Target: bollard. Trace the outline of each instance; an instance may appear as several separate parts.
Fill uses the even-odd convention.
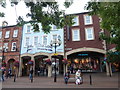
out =
[[[90,85],[92,85],[92,78],[90,74]]]

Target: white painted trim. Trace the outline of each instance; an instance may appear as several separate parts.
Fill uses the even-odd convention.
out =
[[[84,48],[80,48],[76,49],[66,52],[66,55],[69,55],[73,53],[85,51],[89,51],[96,52],[104,54],[106,53],[106,51],[101,49],[96,48],[92,48],[82,47]]]

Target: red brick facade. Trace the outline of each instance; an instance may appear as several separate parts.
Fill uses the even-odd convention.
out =
[[[2,47],[1,50],[1,52],[2,50],[1,55],[3,55],[3,49],[4,43],[8,43],[7,47],[8,45],[8,47],[7,51],[4,51],[4,56],[5,58],[4,59],[7,64],[8,62],[8,61],[12,59],[12,60],[16,60],[19,61],[20,55],[20,51],[21,39],[22,35],[21,37],[22,33],[22,27],[19,27],[15,25],[13,26],[6,26],[1,28],[0,30],[2,33],[2,38],[0,40],[1,40],[0,43],[1,46],[0,47]],[[15,42],[16,42],[16,50],[14,51],[10,50],[12,49],[12,43]],[[14,30],[18,30],[17,35],[18,36],[14,37],[13,38]],[[10,31],[9,36],[8,38],[5,38],[7,30],[8,31]]]
[[[72,48],[72,51],[74,49],[86,47],[94,48],[105,49],[103,47],[102,40],[99,39],[99,32],[101,31],[99,21],[99,17],[97,16],[92,16],[93,24],[85,25],[84,23],[84,19],[83,15],[87,14],[85,13],[80,13],[82,14],[77,14],[75,15],[79,16],[79,26],[73,26],[71,27],[69,33],[70,37],[69,41],[68,39],[67,36],[68,38],[68,33],[65,27],[65,30],[64,35],[65,45],[65,51],[69,51],[70,50],[66,50],[68,48]],[[85,37],[85,28],[87,28],[88,27],[93,27],[94,31],[95,39],[93,40],[86,40]],[[80,41],[72,41],[72,29],[76,28],[74,29],[80,29]]]

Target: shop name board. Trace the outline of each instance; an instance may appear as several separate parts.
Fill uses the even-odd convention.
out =
[[[88,56],[88,54],[78,54],[78,56]]]
[[[41,50],[52,51],[52,47],[49,45],[43,45],[39,44],[37,48],[37,50]]]

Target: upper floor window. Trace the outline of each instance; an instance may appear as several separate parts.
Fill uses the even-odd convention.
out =
[[[16,42],[12,42],[11,52],[12,51],[16,51]]]
[[[43,36],[43,45],[47,45],[47,36]]]
[[[18,30],[14,30],[13,37],[17,37],[18,33]]]
[[[0,40],[2,37],[2,31],[0,31]]]
[[[84,19],[85,25],[86,25],[94,23],[92,21],[92,17],[89,15],[84,15]]]
[[[53,36],[53,40],[57,40],[57,34],[54,34]]]
[[[94,38],[94,32],[93,28],[86,28],[85,30],[86,36],[86,40],[93,40]]]
[[[9,38],[10,34],[10,31],[6,31],[5,38]]]
[[[80,39],[80,30],[78,29],[73,29],[72,32],[72,41],[79,41]]]
[[[30,38],[28,37],[26,37],[25,41],[25,45],[26,47],[30,45]]]
[[[8,50],[8,43],[4,43],[4,46],[3,47],[5,52],[9,51]]]
[[[52,25],[52,30],[58,30],[56,25]]]
[[[71,26],[78,26],[79,24],[79,16],[75,16],[73,20],[74,24]]]
[[[27,33],[30,33],[31,29],[31,26],[29,25],[27,25]]]
[[[38,36],[34,37],[34,45],[37,46],[38,42]]]

